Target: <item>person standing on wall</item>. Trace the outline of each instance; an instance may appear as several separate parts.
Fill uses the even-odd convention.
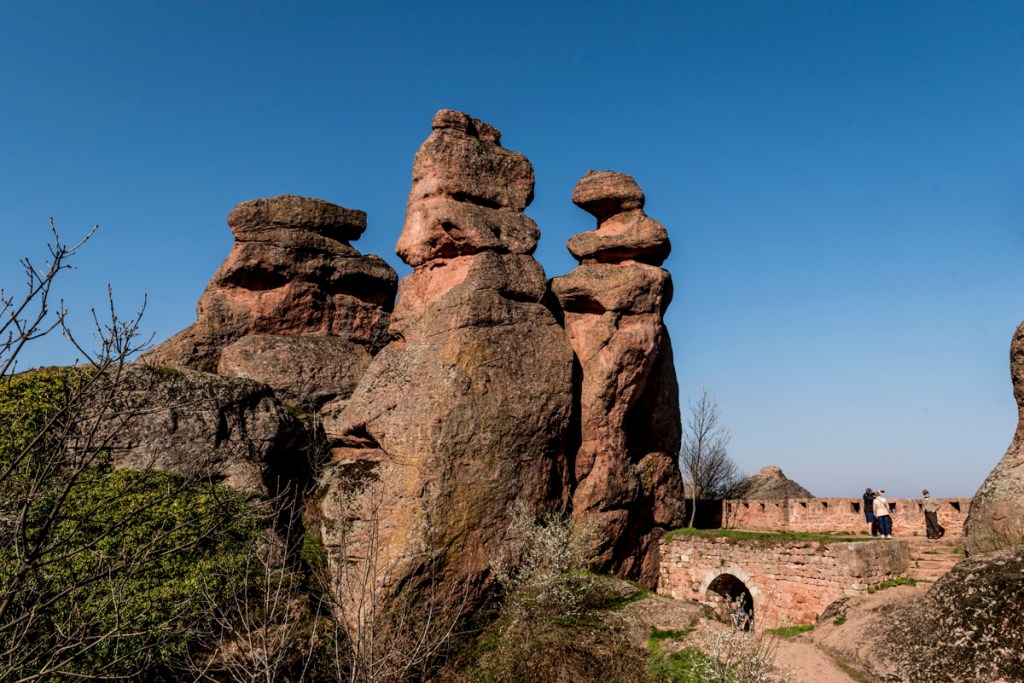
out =
[[[937,539],[942,537],[946,531],[938,522],[937,515],[940,505],[937,501],[931,498],[928,489],[922,491],[922,507],[925,515],[926,531],[927,538],[932,539]]]
[[[873,501],[873,512],[878,525],[878,533],[884,538],[892,538],[892,523],[888,503],[884,495],[884,490],[878,490]]]
[[[876,495],[869,486],[863,496],[864,511],[867,523],[869,527],[869,533],[872,538],[878,536],[878,525],[873,510],[873,502]]]

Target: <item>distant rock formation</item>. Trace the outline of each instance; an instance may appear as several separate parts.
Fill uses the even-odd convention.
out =
[[[387,263],[375,255],[363,256],[349,244],[366,230],[366,213],[315,199],[286,195],[248,201],[236,206],[227,219],[236,241],[231,253],[212,278],[197,306],[197,322],[143,356],[147,364],[193,369],[258,380],[270,384],[283,401],[312,410],[333,399],[347,397],[373,354],[387,342],[387,328],[397,285],[397,275]]]
[[[736,499],[759,500],[765,500],[795,498],[815,498],[812,493],[794,481],[786,477],[780,468],[773,466],[765,466],[758,473],[743,480],[737,487],[732,497]]]
[[[618,566],[623,575],[653,585],[657,582],[657,542],[665,529],[684,524],[684,494],[676,460],[681,438],[678,394],[670,340],[662,318],[673,294],[670,273],[660,268],[671,248],[665,228],[643,212],[644,194],[630,175],[610,171],[590,172],[580,180],[573,192],[573,202],[596,217],[597,229],[574,236],[568,242],[569,250],[581,265],[569,274],[552,280],[552,289],[564,312],[564,326],[580,368],[578,445],[573,464],[573,514],[597,520],[607,540],[603,557],[608,566]]]
[[[968,553],[985,553],[1013,546],[1024,545],[1024,322],[1015,331],[1010,348],[1010,368],[1014,394],[1018,407],[1018,425],[1012,441],[1003,457],[992,470],[975,495],[964,526],[965,544]]]
[[[415,156],[405,225],[396,252],[415,269],[401,283],[390,330],[395,339],[376,355],[339,418],[325,424],[335,448],[322,476],[321,531],[333,566],[375,553],[387,558],[395,570],[380,580],[396,586],[419,582],[466,586],[470,603],[481,597],[489,579],[489,561],[498,555],[517,499],[533,506],[563,509],[569,492],[565,448],[572,396],[572,352],[561,326],[543,302],[547,283],[542,267],[531,256],[540,232],[523,211],[533,198],[533,167],[523,155],[502,148],[497,129],[459,112],[441,111],[433,119],[432,132]]]

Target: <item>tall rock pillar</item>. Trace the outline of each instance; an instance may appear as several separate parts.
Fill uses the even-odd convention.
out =
[[[470,588],[470,601],[484,593],[490,560],[498,554],[516,499],[561,509],[568,494],[564,444],[570,419],[572,388],[572,351],[554,315],[542,302],[548,285],[542,268],[532,256],[540,232],[523,211],[533,197],[533,167],[523,155],[502,148],[498,130],[462,113],[445,110],[435,115],[432,132],[415,156],[405,224],[396,252],[414,271],[402,280],[389,331],[394,339],[373,360],[340,417],[326,426],[334,447],[323,477],[322,534],[334,567],[372,555],[388,558],[391,570],[379,580],[393,585],[426,579],[425,567],[432,567],[432,582],[460,582]]]
[[[573,202],[597,218],[597,229],[571,237],[567,246],[580,265],[568,275],[553,279],[552,290],[564,309],[564,326],[579,366],[579,445],[574,459],[572,503],[574,514],[598,520],[607,542],[601,559],[624,575],[654,586],[657,580],[657,541],[666,529],[684,523],[684,497],[677,462],[681,436],[678,392],[669,337],[662,318],[673,294],[670,273],[660,268],[671,248],[663,225],[644,214],[644,195],[630,175],[605,171],[587,173],[573,191]]]

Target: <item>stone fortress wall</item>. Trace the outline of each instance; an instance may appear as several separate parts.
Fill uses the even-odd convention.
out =
[[[819,533],[832,532],[858,533],[867,531],[862,498],[790,498],[773,500],[725,500],[722,504],[722,527],[733,529]],[[889,499],[894,536],[925,536],[925,521],[920,499]],[[938,515],[939,522],[946,530],[946,536],[963,536],[963,527],[971,506],[972,498],[935,498],[941,505]]]
[[[787,625],[813,623],[829,604],[842,597],[860,594],[876,585],[905,574],[910,560],[909,545],[905,540],[821,543],[814,541],[756,539],[748,540],[680,534],[669,536],[661,542],[660,550],[662,555],[658,592],[676,598],[708,603],[722,611],[727,610],[726,601],[746,591],[751,599],[756,625],[770,628]]]

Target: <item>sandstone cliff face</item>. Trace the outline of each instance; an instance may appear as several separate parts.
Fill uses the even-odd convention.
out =
[[[602,558],[608,566],[619,566],[622,574],[653,586],[657,580],[657,541],[665,529],[684,524],[684,495],[676,461],[681,439],[677,388],[670,341],[662,319],[673,294],[670,274],[659,267],[671,249],[665,228],[643,212],[644,195],[631,176],[602,170],[584,175],[573,192],[573,202],[597,218],[597,229],[569,239],[568,248],[581,264],[570,274],[552,280],[552,289],[564,312],[564,326],[582,374],[579,390],[579,443],[573,463],[573,513],[598,520],[607,541]]]
[[[231,253],[212,278],[197,307],[197,322],[146,354],[144,359],[148,364],[201,370],[262,381],[271,385],[283,400],[309,410],[318,408],[331,399],[347,397],[373,354],[387,342],[387,327],[397,284],[395,271],[376,255],[363,256],[349,244],[366,230],[366,213],[315,199],[284,195],[275,198],[250,200],[236,206],[227,219],[236,241]]]
[[[1004,456],[990,473],[975,495],[964,526],[965,544],[968,553],[983,553],[1014,546],[1024,545],[1024,322],[1017,329],[1012,339],[1010,353],[1010,365],[1014,394],[1018,407],[1018,424],[1013,440]]]
[[[470,602],[482,594],[490,561],[497,555],[515,500],[522,499],[532,505],[562,508],[567,494],[564,442],[570,418],[572,353],[561,326],[541,302],[547,289],[543,269],[531,256],[540,232],[522,212],[533,197],[533,169],[524,156],[501,147],[497,129],[460,113],[442,110],[433,120],[433,131],[415,156],[407,217],[396,251],[415,270],[401,282],[390,330],[396,338],[373,359],[340,417],[325,426],[336,447],[322,477],[322,534],[336,571],[371,554],[387,559],[390,572],[378,580],[395,585],[409,581],[458,582],[468,589]],[[428,579],[425,566],[437,570]]]

